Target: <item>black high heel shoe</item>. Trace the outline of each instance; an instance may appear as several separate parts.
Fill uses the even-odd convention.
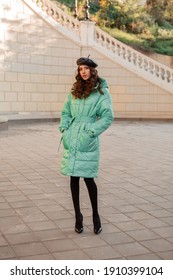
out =
[[[80,212],[80,217],[78,218],[76,218],[75,229],[76,232],[80,234],[81,233],[83,232],[83,216]]]
[[[99,216],[95,216],[97,217],[93,217],[94,231],[95,234],[99,234],[102,230],[100,218]]]

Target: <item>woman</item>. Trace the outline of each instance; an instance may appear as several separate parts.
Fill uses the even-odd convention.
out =
[[[88,191],[92,207],[93,216],[94,232],[95,234],[99,234],[102,230],[101,226],[101,222],[98,211],[97,187],[94,178],[98,176],[98,170],[100,154],[99,137],[97,137],[110,126],[113,120],[113,114],[111,98],[106,81],[98,76],[96,68],[98,66],[92,59],[82,57],[76,61],[78,68],[76,77],[76,81],[73,85],[67,101],[64,105],[61,116],[59,128],[63,134],[62,138],[64,147],[63,152],[63,156],[61,164],[61,174],[70,176],[70,184],[72,197],[75,213],[76,222],[75,223],[75,231],[80,234],[83,230],[83,217],[80,209],[79,194],[79,183],[80,177],[84,178]]]

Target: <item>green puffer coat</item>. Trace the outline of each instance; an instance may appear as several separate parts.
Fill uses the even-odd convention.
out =
[[[63,151],[63,156],[61,164],[61,171],[63,175],[73,176],[87,178],[94,178],[98,176],[98,171],[100,154],[99,135],[107,129],[111,124],[113,120],[114,116],[113,117],[112,100],[108,88],[106,81],[103,78],[101,86],[103,94],[100,94],[97,88],[92,92],[88,98],[84,99],[74,98],[71,92],[68,96],[68,99],[63,108],[59,128],[60,131],[63,132],[62,139],[64,148]]]

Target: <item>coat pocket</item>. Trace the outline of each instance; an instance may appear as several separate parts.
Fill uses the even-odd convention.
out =
[[[82,130],[80,134],[79,141],[79,151],[84,152],[92,152],[96,150],[98,146],[98,138],[96,137],[90,137],[90,135],[84,130]]]
[[[66,150],[69,150],[70,144],[70,136],[71,132],[70,134],[70,129],[65,129],[67,130],[64,130],[62,138],[63,142],[63,145]]]

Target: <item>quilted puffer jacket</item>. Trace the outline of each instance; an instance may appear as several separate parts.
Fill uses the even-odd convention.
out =
[[[62,111],[59,129],[63,134],[62,136],[63,148],[63,155],[61,165],[61,173],[64,175],[81,177],[86,178],[94,178],[98,176],[98,171],[100,155],[99,135],[105,131],[111,124],[114,118],[112,106],[112,101],[106,81],[102,79],[101,87],[104,94],[100,94],[96,85],[94,92],[90,94],[88,98],[84,99],[74,98],[71,92],[68,96],[67,102],[65,103]]]

